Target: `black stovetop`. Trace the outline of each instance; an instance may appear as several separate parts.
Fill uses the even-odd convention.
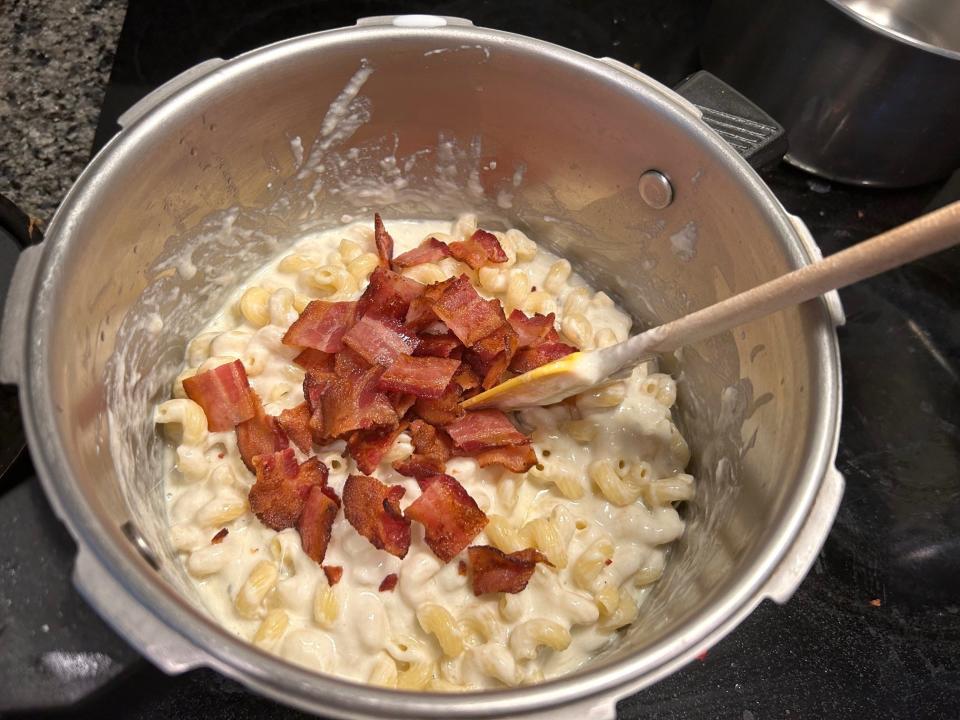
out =
[[[840,332],[844,387],[844,411],[838,465],[847,478],[846,494],[834,527],[810,575],[787,606],[766,602],[702,659],[619,705],[622,718],[765,718],[960,717],[960,283],[960,247],[841,292],[849,322]],[[72,542],[52,516],[24,453],[0,481],[0,710],[59,707],[58,717],[189,718],[289,718],[301,715],[257,696],[208,670],[169,678],[147,664],[98,620],[69,585]],[[400,3],[287,0],[267,3],[244,0],[142,2],[131,0],[97,134],[98,147],[116,131],[116,117],[139,97],[178,72],[208,57],[224,57],[295,34],[352,24],[357,17],[397,13]],[[698,68],[696,48],[708,2],[693,0],[602,0],[595,2],[516,0],[450,0],[404,3],[401,10],[467,17],[479,24],[544,38],[595,56],[613,56],[671,85]],[[788,210],[802,217],[827,254],[960,196],[960,183],[897,191],[868,190],[833,185],[781,164],[763,174]],[[16,444],[15,399],[0,393],[0,450]]]

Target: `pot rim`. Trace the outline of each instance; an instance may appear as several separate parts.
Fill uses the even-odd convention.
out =
[[[748,164],[658,83],[625,73],[598,60],[554,44],[503,31],[461,26],[421,28],[362,25],[299,36],[244,53],[171,95],[111,140],[80,174],[51,221],[39,269],[31,293],[23,358],[25,371],[20,393],[27,435],[42,485],[74,537],[133,599],[182,642],[200,650],[206,664],[284,703],[347,717],[387,714],[398,717],[436,717],[521,714],[535,712],[601,695],[622,695],[688,662],[701,646],[717,641],[758,604],[766,584],[792,546],[811,509],[815,496],[834,460],[839,429],[839,356],[836,337],[825,305],[822,301],[812,342],[822,374],[813,422],[819,430],[801,472],[803,479],[787,518],[739,583],[706,612],[683,622],[673,633],[641,651],[605,667],[586,667],[576,674],[521,688],[454,694],[408,692],[377,687],[299,668],[234,636],[154,575],[155,571],[126,544],[113,541],[73,481],[62,444],[49,440],[58,436],[54,419],[61,413],[46,381],[53,367],[48,351],[51,313],[60,300],[60,277],[70,240],[114,165],[136,154],[140,145],[181,108],[201,102],[206,93],[268,63],[365,40],[408,38],[479,42],[535,53],[589,75],[594,81],[626,87],[692,134],[701,135],[731,173],[747,184],[764,212],[777,227],[792,265],[798,267],[809,259],[783,207]]]

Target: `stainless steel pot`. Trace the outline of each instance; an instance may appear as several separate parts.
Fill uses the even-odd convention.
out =
[[[939,179],[960,168],[960,3],[942,0],[714,0],[706,25],[700,53],[705,67],[746,94],[787,128],[790,147],[787,159],[803,169],[840,182],[897,187],[911,186]]]
[[[2,378],[19,384],[30,448],[51,503],[79,544],[74,580],[90,603],[143,654],[170,674],[207,665],[280,702],[338,717],[614,717],[615,702],[677,669],[727,633],[766,597],[785,603],[811,565],[835,515],[844,481],[834,468],[840,407],[840,380],[835,325],[843,319],[835,294],[688,348],[666,364],[682,376],[679,419],[692,447],[700,494],[687,510],[689,527],[642,616],[617,645],[571,676],[527,688],[449,696],[366,687],[292,666],[228,634],[199,605],[164,533],[159,440],[152,422],[152,404],[167,395],[188,339],[220,303],[229,285],[291,242],[299,231],[377,209],[389,217],[437,215],[472,206],[489,222],[514,222],[573,261],[644,323],[671,318],[798,267],[819,253],[802,224],[787,214],[749,166],[705,124],[694,106],[630,67],[455,19],[407,17],[362,20],[357,27],[295,38],[226,61],[211,61],[170,82],[125,114],[119,133],[81,175],[53,219],[44,246],[21,256],[3,323]],[[655,168],[673,191],[667,202],[639,178]]]

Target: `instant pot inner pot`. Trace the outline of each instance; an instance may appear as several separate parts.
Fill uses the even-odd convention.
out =
[[[481,43],[451,31],[442,41],[413,30],[386,39],[369,30],[326,35],[291,52],[281,45],[221,68],[127,130],[107,162],[98,162],[98,202],[80,213],[64,265],[86,271],[61,273],[54,294],[58,318],[51,333],[49,383],[63,411],[56,419],[73,474],[108,539],[136,564],[132,581],[168,583],[192,604],[196,598],[165,535],[161,439],[152,421],[154,404],[168,396],[186,344],[245,276],[304,232],[355,218],[449,217],[473,209],[487,225],[515,225],[563,256],[633,314],[638,328],[676,317],[788,271],[798,262],[772,209],[719,146],[657,90],[599,64],[541,45],[539,50],[498,37]],[[698,496],[683,511],[690,524],[636,623],[600,664],[638,651],[718,603],[751,573],[808,481],[822,379],[815,339],[824,319],[820,307],[789,310],[684,350],[664,363],[679,380],[679,420],[692,450]],[[641,200],[637,179],[650,168],[665,173],[674,187],[674,203],[654,211]],[[156,556],[159,572],[141,559],[120,526],[130,521]]]

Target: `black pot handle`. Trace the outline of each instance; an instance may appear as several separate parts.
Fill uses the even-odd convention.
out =
[[[788,150],[788,144],[785,129],[775,120],[729,85],[707,71],[700,71],[684,79],[674,90],[697,107],[702,112],[702,119],[756,169],[761,169],[780,161]]]

